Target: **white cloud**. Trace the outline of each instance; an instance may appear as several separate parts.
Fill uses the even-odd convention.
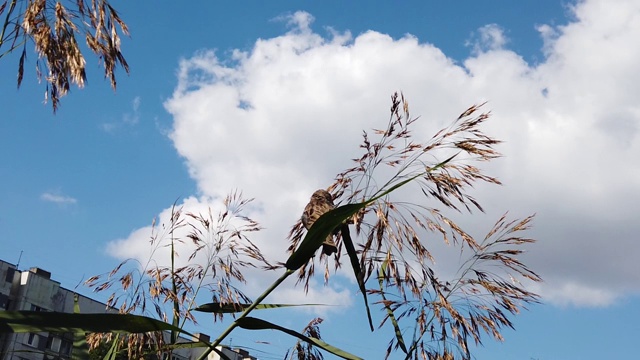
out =
[[[496,24],[488,24],[479,28],[476,32],[472,34],[471,38],[467,40],[466,45],[472,48],[475,53],[479,53],[492,50],[496,50],[504,48],[509,41],[505,34],[505,30]]]
[[[40,198],[44,201],[51,202],[62,205],[72,204],[76,204],[78,199],[65,195],[62,194],[58,191],[55,192],[46,192],[42,194],[41,194]]]
[[[310,285],[308,294],[300,290],[300,287],[295,287],[290,284],[286,284],[277,290],[269,300],[274,303],[311,304],[320,304],[326,306],[300,308],[300,310],[304,310],[320,314],[322,317],[325,312],[342,312],[354,303],[354,299],[362,295],[356,294],[354,289],[347,289],[339,286],[325,287],[314,282]]]
[[[309,33],[311,31],[310,26],[314,22],[314,18],[310,13],[299,11],[292,14],[283,15],[275,17],[273,21],[285,22],[288,27],[292,29],[293,32],[297,32],[297,31]]]
[[[125,126],[129,127],[134,126],[138,124],[140,120],[140,114],[141,96],[135,96],[131,103],[131,111],[123,114],[121,120],[117,121],[102,123],[100,126],[103,131],[110,133],[112,133],[120,129]]]
[[[427,137],[472,104],[488,99],[493,116],[485,131],[506,141],[499,149],[507,156],[486,167],[506,184],[502,188],[481,186],[473,193],[486,207],[490,215],[475,215],[464,220],[479,237],[506,210],[517,216],[539,213],[530,236],[541,240],[526,253],[525,262],[549,281],[539,288],[549,301],[564,304],[603,306],[621,296],[640,291],[637,268],[640,246],[635,240],[640,229],[637,219],[640,196],[640,168],[636,165],[640,152],[640,107],[636,97],[640,90],[640,47],[632,46],[640,35],[640,2],[592,0],[579,3],[574,9],[575,20],[565,26],[537,26],[545,40],[545,61],[531,66],[517,54],[505,48],[507,41],[499,27],[490,25],[479,30],[482,47],[460,65],[445,56],[438,48],[408,35],[398,40],[372,30],[354,37],[346,33],[323,37],[310,29],[311,15],[296,12],[289,18],[293,28],[282,36],[257,40],[251,51],[234,50],[233,62],[224,61],[211,52],[202,52],[180,62],[178,83],[172,97],[164,104],[175,120],[171,138],[204,196],[216,198],[237,187],[259,200],[251,214],[267,228],[255,236],[270,257],[285,260],[285,238],[290,226],[296,221],[310,193],[331,183],[335,174],[351,165],[350,159],[357,156],[361,130],[383,126],[388,116],[389,94],[401,89],[410,101],[412,113],[422,115],[414,133]],[[136,249],[146,244],[132,235],[120,256],[141,255]],[[607,15],[612,8],[620,17]]]
[[[545,300],[558,305],[565,306],[577,306],[602,307],[610,305],[614,303],[616,299],[620,294],[601,287],[591,287],[570,282],[564,282],[557,286],[545,287],[539,291]]]
[[[132,104],[132,112],[130,113],[125,113],[123,116],[122,122],[129,125],[136,125],[139,121],[140,117],[139,110],[141,103],[141,96],[137,96],[133,99]]]

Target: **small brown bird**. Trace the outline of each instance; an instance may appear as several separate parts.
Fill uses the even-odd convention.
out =
[[[321,189],[314,192],[311,197],[309,202],[306,206],[301,218],[304,227],[308,230],[321,215],[335,208],[331,194],[325,190]],[[329,256],[338,251],[331,234],[329,235],[323,244],[323,248],[322,252],[326,255]]]

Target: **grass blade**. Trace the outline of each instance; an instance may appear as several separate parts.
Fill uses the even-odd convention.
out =
[[[344,245],[348,255],[360,290],[363,296],[364,302],[371,331],[373,332],[374,328],[369,306],[368,301],[366,290],[364,282],[364,275],[361,270],[360,263],[352,240],[350,236],[349,228],[347,224],[342,224],[341,228],[341,232]]]
[[[296,331],[289,329],[280,326],[261,319],[250,317],[246,317],[237,320],[239,327],[249,330],[277,330],[288,334],[308,343],[321,348],[335,355],[344,359],[355,360],[363,360],[359,357],[337,348],[319,339],[306,336]]]
[[[231,303],[223,304],[217,302],[213,303],[209,303],[198,306],[194,311],[209,313],[235,313],[242,312],[252,304],[245,304]],[[287,307],[310,306],[329,306],[325,304],[259,304],[254,308],[255,310]]]
[[[325,213],[317,219],[313,225],[308,231],[297,250],[290,256],[285,265],[288,270],[297,270],[310,259],[328,236],[341,224],[360,210],[366,206],[368,202],[362,203],[350,204],[343,205]]]
[[[0,316],[0,333],[47,332],[71,332],[75,333],[98,332],[133,333],[139,333],[155,331],[177,331],[192,337],[190,333],[165,322],[144,316],[128,314],[75,314],[55,312],[21,311],[1,311]]]
[[[104,357],[105,360],[114,360],[117,358],[118,352],[118,345],[120,334],[116,334],[111,341],[111,345],[108,351]],[[87,359],[85,358],[78,358],[81,359]]]

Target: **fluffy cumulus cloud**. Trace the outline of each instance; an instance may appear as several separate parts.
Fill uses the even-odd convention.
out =
[[[640,89],[640,47],[634,45],[640,37],[640,2],[592,0],[575,5],[571,22],[561,26],[537,25],[544,42],[544,61],[530,65],[520,55],[508,49],[508,39],[498,25],[487,25],[479,30],[472,55],[458,64],[425,40],[408,35],[398,40],[373,30],[358,35],[336,32],[326,36],[312,30],[312,15],[300,11],[287,19],[292,27],[281,36],[257,40],[249,51],[235,50],[230,58],[222,58],[209,50],[180,61],[176,93],[164,104],[175,120],[171,138],[204,197],[216,200],[235,187],[258,199],[250,212],[266,229],[254,237],[270,258],[285,260],[286,236],[314,189],[329,186],[335,174],[351,165],[350,159],[357,155],[362,130],[383,127],[388,116],[390,94],[401,89],[411,104],[411,113],[422,116],[414,131],[428,137],[469,106],[486,100],[493,116],[484,131],[506,142],[498,148],[506,156],[486,168],[504,182],[504,187],[479,187],[473,193],[487,208],[489,214],[469,219],[470,232],[480,236],[501,213],[509,209],[515,217],[538,213],[530,236],[540,240],[527,253],[524,260],[547,280],[536,289],[550,302],[601,307],[640,290],[636,259],[640,258],[638,207],[640,200],[640,167],[636,164],[640,153],[640,105],[636,99]],[[126,241],[131,245],[114,252],[121,257],[142,256],[138,249],[149,239],[133,233]],[[316,287],[312,291],[328,294],[338,302],[349,303],[344,289]],[[201,201],[191,197],[192,206],[203,206]]]

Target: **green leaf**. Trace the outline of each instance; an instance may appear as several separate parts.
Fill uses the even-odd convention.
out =
[[[198,348],[207,347],[209,346],[207,342],[197,341],[189,341],[187,342],[182,342],[171,344],[164,344],[162,348],[164,350],[170,350],[186,348]]]
[[[261,319],[250,317],[235,320],[240,328],[251,330],[266,330],[268,329],[281,331],[308,343],[323,349],[335,355],[344,359],[357,360],[363,360],[361,358],[328,344],[320,339],[306,336],[298,332],[280,326]]]
[[[366,290],[364,282],[364,275],[361,270],[360,263],[352,240],[350,236],[349,228],[347,224],[342,224],[341,228],[341,232],[344,245],[348,255],[360,290],[363,296],[364,302],[371,331],[373,332],[374,328],[369,306],[368,301]]]
[[[380,293],[383,300],[383,303],[386,310],[389,318],[394,328],[395,333],[398,344],[405,354],[407,354],[406,346],[400,329],[397,321],[392,310],[388,304],[385,297],[383,284],[384,274],[388,265],[387,259],[385,259],[380,268],[378,278],[380,289]]]
[[[50,332],[70,332],[81,335],[82,341],[86,344],[84,334],[90,332],[133,333],[141,333],[155,331],[175,331],[190,337],[194,337],[191,333],[162,321],[148,317],[129,314],[87,314],[33,311],[0,311],[0,333]],[[112,346],[105,357],[114,359],[117,354],[116,344],[118,335],[115,336]],[[211,348],[211,343],[199,342],[202,346]],[[89,357],[76,357],[74,352],[74,359],[85,359]],[[76,339],[74,346],[83,344]],[[210,349],[218,353],[217,349],[212,349]]]
[[[0,333],[47,332],[71,332],[76,333],[97,332],[140,333],[154,331],[177,331],[192,336],[190,333],[162,321],[143,316],[128,314],[77,314],[54,312],[20,311],[0,311]]]
[[[369,202],[350,204],[343,205],[325,213],[316,220],[305,236],[297,250],[290,256],[285,265],[288,270],[297,270],[310,259],[328,236],[341,224],[360,210],[366,206]]]
[[[166,344],[161,348],[164,350],[171,350],[187,348],[200,348],[209,347],[212,345],[208,342],[196,341],[192,341],[190,342],[182,342],[171,344]],[[228,356],[216,348],[211,349],[218,354],[221,359],[228,360],[232,360]]]
[[[227,303],[223,304],[216,302],[214,303],[209,303],[198,306],[194,311],[204,312],[209,313],[235,313],[242,312],[252,304]],[[253,309],[257,310],[262,309],[266,309],[286,307],[311,306],[330,306],[325,304],[259,304]]]
[[[116,334],[112,339],[111,341],[111,345],[107,353],[104,357],[104,360],[114,360],[117,358],[118,352],[118,346],[119,338],[120,334]]]

